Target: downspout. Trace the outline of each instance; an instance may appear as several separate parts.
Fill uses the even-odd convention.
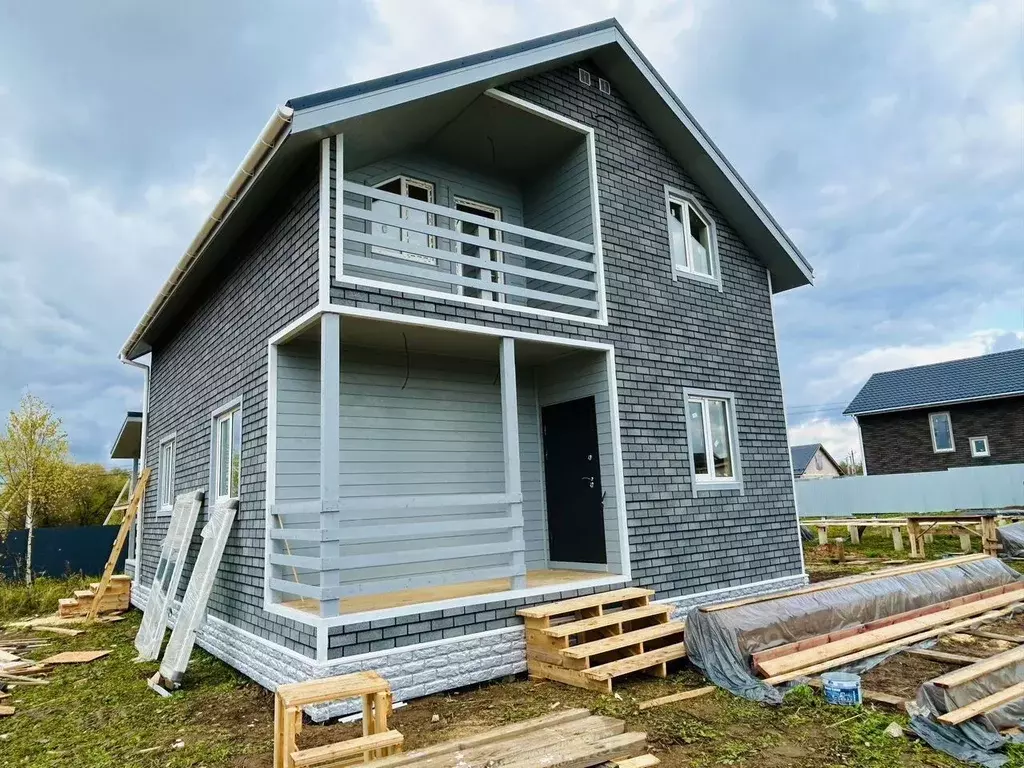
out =
[[[135,463],[137,482],[137,474],[140,468],[146,466],[146,447],[147,443],[150,379],[151,370],[149,366],[139,363],[120,354],[118,359],[124,364],[142,370],[144,374],[144,384],[142,414],[142,422],[140,444],[140,460]],[[132,558],[135,562],[135,569],[134,578],[137,580],[141,574],[141,559],[143,524],[143,511],[142,504],[136,514],[135,535],[135,551]],[[133,483],[132,492],[135,490]]]

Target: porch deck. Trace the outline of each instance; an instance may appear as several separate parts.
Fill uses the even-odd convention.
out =
[[[342,598],[339,602],[339,614],[349,614],[381,610],[437,601],[505,592],[510,589],[509,578],[499,578],[439,586],[409,589],[389,593]],[[527,588],[544,587],[594,579],[606,574],[590,571],[559,569],[540,569],[527,571],[526,578]],[[319,601],[310,597],[281,603],[286,607],[319,615]]]

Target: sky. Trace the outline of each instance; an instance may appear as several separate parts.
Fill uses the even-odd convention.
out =
[[[10,410],[26,390],[46,399],[64,421],[76,459],[104,461],[126,411],[141,406],[142,373],[119,363],[116,354],[183,252],[276,105],[292,97],[463,55],[615,16],[813,264],[817,284],[776,296],[776,320],[791,441],[824,443],[838,459],[857,447],[856,428],[841,412],[872,372],[1024,346],[1024,2],[1020,0],[598,0],[580,4],[561,0],[303,0],[180,0],[174,3],[140,3],[133,0],[0,0],[0,413]]]

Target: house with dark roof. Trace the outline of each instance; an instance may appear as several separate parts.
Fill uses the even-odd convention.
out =
[[[843,413],[856,417],[860,434],[865,473],[874,475],[942,470],[956,467],[1024,463],[1024,348],[970,358],[873,374]]]
[[[815,443],[790,447],[793,470],[794,479],[814,479],[839,477],[843,475],[843,470],[821,443]]]
[[[266,686],[363,669],[378,669],[402,700],[525,670],[523,606],[630,586],[648,588],[680,610],[702,603],[804,584],[773,317],[773,294],[812,283],[810,265],[616,21],[612,20],[426,68],[291,100],[274,112],[234,179],[121,350],[128,362],[150,353],[142,453],[152,475],[135,536],[133,601],[145,605],[177,494],[203,489],[207,500],[237,498],[238,512],[197,642]]]

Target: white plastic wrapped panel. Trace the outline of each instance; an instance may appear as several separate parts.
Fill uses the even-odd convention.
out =
[[[160,556],[141,624],[134,643],[140,659],[150,661],[158,659],[171,602],[176,594],[180,582],[192,536],[204,498],[203,491],[194,491],[181,494],[176,497],[167,533],[161,546]]]

